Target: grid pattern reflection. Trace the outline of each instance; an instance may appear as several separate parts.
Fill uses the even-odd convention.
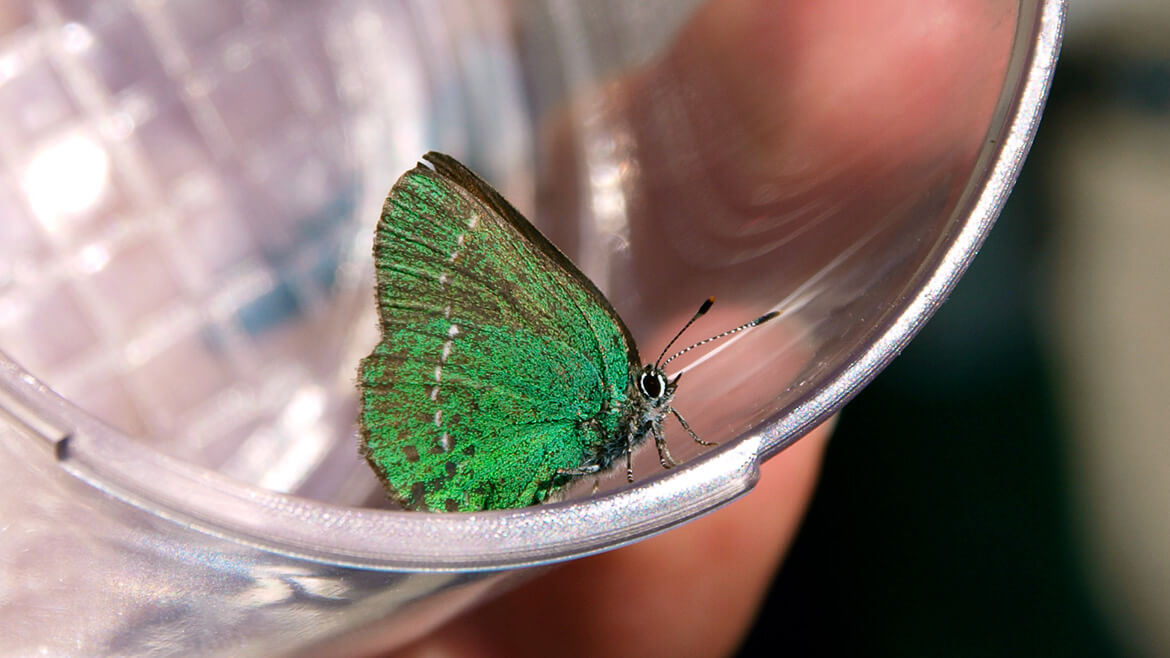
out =
[[[282,422],[300,428],[298,450],[322,452],[328,439],[318,426],[328,411],[318,364],[278,358],[299,347],[325,360],[339,341],[321,343],[340,304],[338,283],[356,231],[354,156],[345,151],[345,126],[338,119],[355,101],[340,93],[329,67],[329,34],[315,5],[273,14],[264,3],[182,1],[131,3],[58,0],[0,7],[0,331],[0,347],[70,400],[123,431],[150,441],[164,451],[275,489],[293,490],[306,470],[271,468]],[[314,463],[317,455],[293,456],[301,464]],[[252,465],[269,459],[263,474]],[[265,416],[279,419],[261,430]]]

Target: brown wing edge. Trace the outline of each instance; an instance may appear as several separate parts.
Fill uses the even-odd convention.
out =
[[[366,393],[364,382],[364,372],[369,361],[380,358],[375,345],[374,350],[360,361],[357,370],[357,386],[359,394],[359,405],[357,429],[358,453],[368,464],[380,483],[388,501],[408,511],[435,511],[425,506],[422,500],[416,500],[409,491],[404,495],[398,493],[390,483],[382,469],[375,461],[369,448],[371,433],[361,419],[364,409],[364,397]],[[383,331],[380,305],[378,301],[381,297],[380,285],[375,285],[375,306],[378,310],[379,332]],[[393,196],[402,177],[391,188],[387,195],[387,202]],[[412,171],[421,173],[430,171],[425,166],[419,165]],[[385,219],[385,201],[379,220],[379,227]],[[375,239],[374,251],[376,260],[377,243]]]
[[[629,329],[608,299],[584,273],[555,245],[550,241],[525,217],[488,183],[453,157],[436,151],[430,151],[421,158],[432,165],[435,171],[456,182],[470,193],[502,216],[528,240],[547,254],[600,302],[609,315],[613,318],[626,340],[632,371],[640,369],[642,365],[636,343]]]
[[[364,458],[379,481],[386,496],[389,501],[398,505],[403,509],[409,511],[432,511],[408,496],[399,495],[389,481],[382,469],[373,458],[369,445],[371,437],[370,431],[361,420],[364,409],[364,398],[366,394],[363,376],[367,363],[373,359],[378,358],[376,346],[374,351],[360,361],[357,373],[357,386],[359,390],[359,404],[357,429],[358,449],[359,455]]]

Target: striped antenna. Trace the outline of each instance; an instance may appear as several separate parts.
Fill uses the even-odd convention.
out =
[[[678,352],[669,357],[658,366],[656,361],[656,367],[663,368],[676,358],[700,346],[739,332],[755,327],[780,315],[780,311],[772,311],[744,324],[716,335],[693,344]]]

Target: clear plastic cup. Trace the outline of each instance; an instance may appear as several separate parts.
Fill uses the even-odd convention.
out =
[[[537,566],[611,549],[694,518],[751,490],[761,464],[833,413],[893,358],[947,295],[985,237],[1011,188],[1036,126],[1059,45],[1064,2],[972,3],[885,14],[859,5],[852,23],[869,35],[917,34],[871,53],[874,42],[816,30],[821,14],[798,3],[645,3],[93,3],[59,0],[8,13],[0,48],[0,387],[0,647],[11,653],[256,653],[388,649],[420,635]],[[699,339],[776,308],[781,318],[679,363],[688,373],[675,402],[695,428],[718,449],[671,441],[685,467],[662,472],[652,447],[639,453],[632,487],[621,474],[571,489],[563,502],[511,511],[433,515],[392,510],[356,449],[355,365],[375,342],[370,241],[382,199],[392,182],[430,148],[454,154],[493,183],[576,261],[621,311],[647,357],[653,357],[699,302],[712,294],[721,300],[690,336]],[[885,83],[890,62],[916,69],[899,88]],[[801,113],[812,93],[825,100],[819,112]]]

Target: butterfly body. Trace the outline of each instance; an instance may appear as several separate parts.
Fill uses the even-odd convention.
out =
[[[382,339],[359,370],[361,450],[394,499],[410,510],[467,511],[521,507],[542,501],[575,478],[607,470],[652,434],[658,442],[664,465],[672,465],[661,438],[661,425],[675,390],[655,364],[643,367],[630,332],[597,288],[559,251],[487,184],[449,156],[430,152],[425,163],[406,173],[392,188],[376,230],[374,252],[377,275],[377,302]]]

